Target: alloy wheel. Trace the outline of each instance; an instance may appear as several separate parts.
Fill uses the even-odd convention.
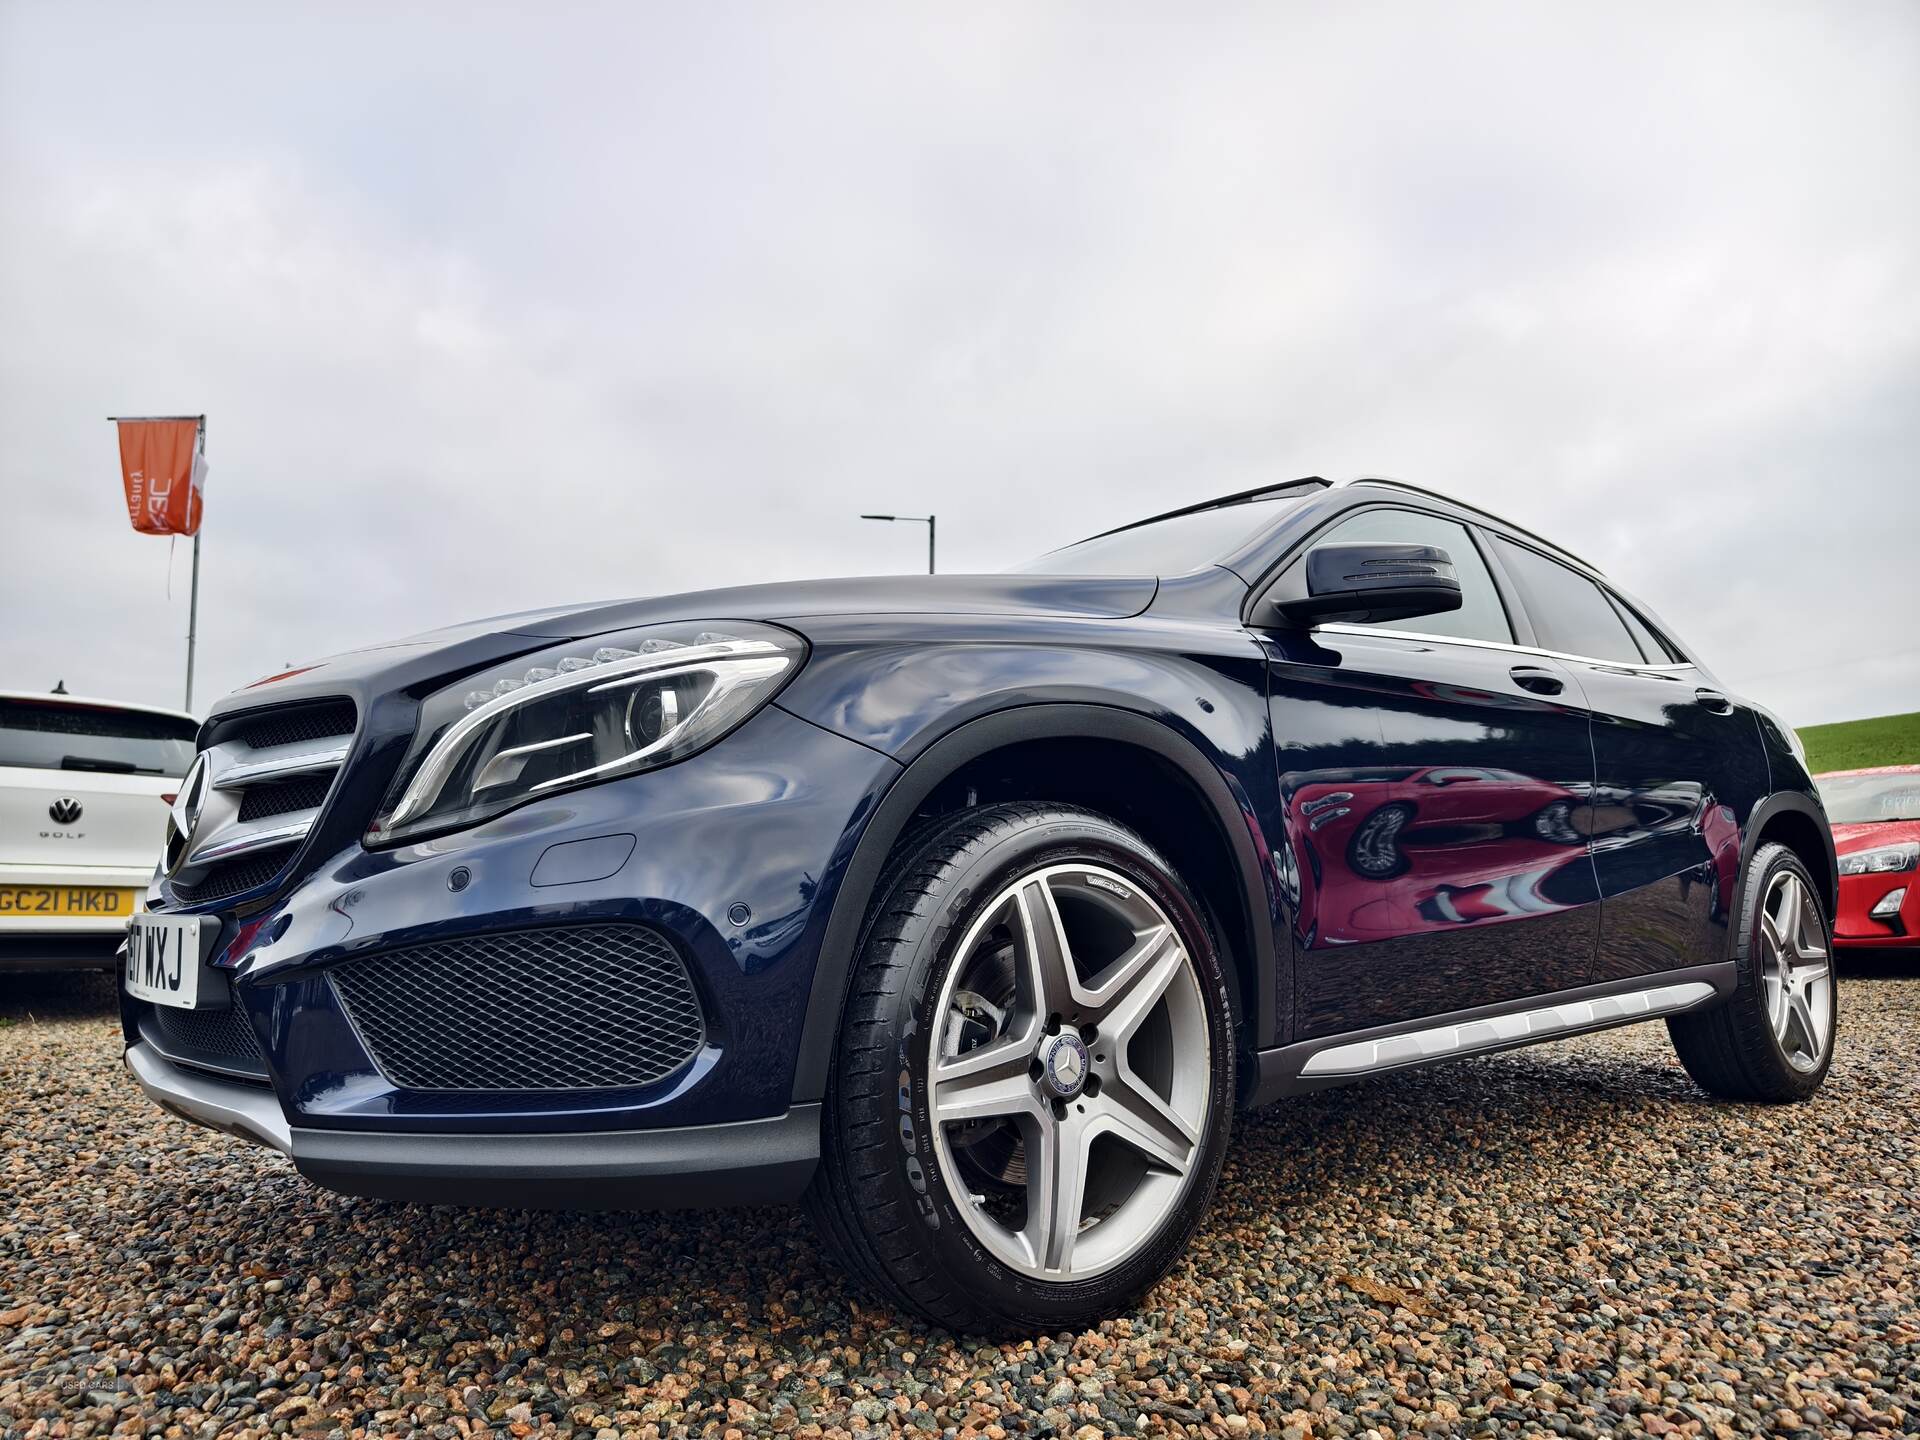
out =
[[[1761,910],[1761,971],[1767,1016],[1786,1060],[1802,1073],[1816,1068],[1828,1049],[1834,1018],[1832,964],[1818,907],[1798,875],[1781,870],[1771,880]]]
[[[1131,879],[1103,866],[1069,863],[1025,875],[995,896],[963,938],[939,995],[926,1087],[937,1153],[970,1230],[1000,1261],[1025,1274],[1053,1281],[1079,1280],[1109,1270],[1140,1253],[1175,1211],[1194,1172],[1207,1123],[1212,1040],[1204,997],[1187,951],[1165,911]]]

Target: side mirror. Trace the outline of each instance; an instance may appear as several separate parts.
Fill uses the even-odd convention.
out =
[[[1330,622],[1379,623],[1460,609],[1463,598],[1450,555],[1440,547],[1407,543],[1361,542],[1320,545],[1308,552],[1304,565],[1291,568],[1260,603],[1255,619],[1256,624],[1304,626]]]

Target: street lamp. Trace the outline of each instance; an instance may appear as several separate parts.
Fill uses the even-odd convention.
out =
[[[928,543],[928,571],[930,575],[935,573],[935,554],[936,516],[931,515],[924,517],[893,515],[889,514],[863,514],[860,518],[867,520],[893,522],[925,523],[929,526]]]

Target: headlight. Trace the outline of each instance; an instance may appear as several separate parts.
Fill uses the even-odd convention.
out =
[[[471,825],[528,801],[682,760],[722,738],[770,700],[806,654],[802,640],[787,631],[740,621],[654,626],[565,645],[477,675],[426,699],[414,740],[391,795],[367,834],[368,844],[381,844]]]
[[[1908,842],[1839,856],[1839,874],[1844,876],[1914,871],[1920,863],[1920,842]]]

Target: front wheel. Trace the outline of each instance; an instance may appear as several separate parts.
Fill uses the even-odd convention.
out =
[[[1671,1017],[1667,1023],[1677,1052],[1688,1073],[1707,1090],[1725,1098],[1781,1102],[1807,1099],[1819,1088],[1831,1064],[1838,1025],[1838,994],[1833,973],[1831,928],[1817,888],[1803,864],[1787,847],[1769,843],[1758,848],[1746,873],[1739,930],[1735,939],[1736,989],[1726,1003],[1708,1011]]]
[[[1077,1328],[1123,1307],[1173,1264],[1205,1209],[1221,1167],[1232,1110],[1234,1050],[1227,981],[1205,916],[1172,869],[1133,832],[1092,812],[1052,805],[1006,804],[977,808],[921,834],[883,879],[874,921],[856,962],[827,1100],[822,1162],[809,1202],[824,1236],[853,1271],[890,1299],[954,1330]]]

